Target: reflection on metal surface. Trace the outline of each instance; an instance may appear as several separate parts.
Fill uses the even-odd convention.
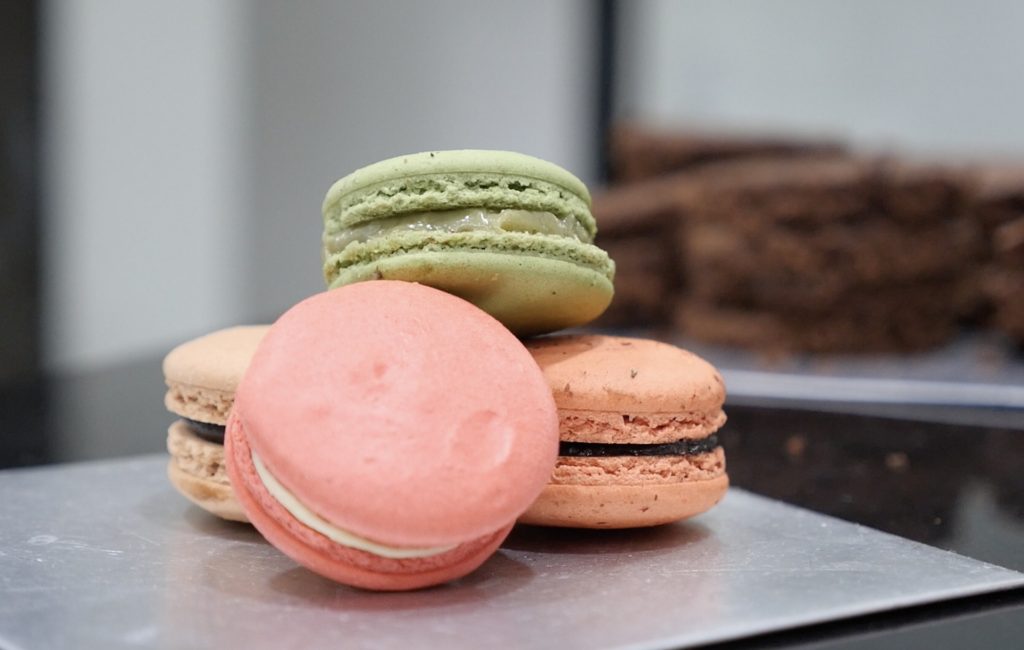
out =
[[[734,490],[718,508],[688,523],[634,531],[580,531],[519,527],[495,556],[475,573],[450,585],[409,593],[370,593],[337,585],[300,568],[264,542],[252,528],[208,517],[176,495],[164,479],[164,456],[0,473],[1,520],[13,523],[0,527],[0,575],[4,577],[5,607],[0,608],[0,639],[22,647],[107,647],[127,645],[174,647],[409,647],[503,646],[536,647],[679,646],[740,637],[881,610],[1024,585],[1024,575]]]
[[[785,399],[880,403],[957,405],[1024,409],[1024,386],[961,382],[902,379],[814,376],[743,370],[725,370],[721,371],[732,395]]]

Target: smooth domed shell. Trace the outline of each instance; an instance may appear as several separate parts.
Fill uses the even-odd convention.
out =
[[[545,374],[559,409],[606,411],[626,414],[718,411],[724,402],[725,388],[718,371],[710,364],[693,353],[669,344],[653,340],[597,335],[543,337],[529,341],[528,347]]]
[[[277,480],[309,508],[335,526],[380,543],[397,546],[429,547],[466,542],[505,527],[527,508],[548,481],[558,452],[557,409],[542,374],[523,344],[493,318],[467,302],[440,291],[412,283],[371,280],[313,296],[292,308],[269,329],[236,393],[235,411],[249,444]]]

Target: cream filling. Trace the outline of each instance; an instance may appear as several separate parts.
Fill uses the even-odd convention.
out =
[[[492,212],[482,208],[465,208],[453,210],[411,213],[377,220],[347,228],[336,234],[323,236],[323,249],[325,256],[340,252],[352,243],[363,242],[386,233],[397,232],[434,232],[453,233],[475,231],[508,232],[520,232],[569,237],[584,243],[592,243],[592,238],[585,228],[575,216],[559,217],[549,212],[508,209]]]
[[[425,548],[402,548],[392,547],[377,543],[334,526],[313,512],[304,505],[286,488],[278,482],[265,466],[256,453],[252,452],[252,459],[255,470],[264,486],[273,498],[279,502],[290,514],[303,524],[337,543],[347,547],[361,550],[382,557],[393,559],[423,558],[438,555],[453,549],[456,545]]]

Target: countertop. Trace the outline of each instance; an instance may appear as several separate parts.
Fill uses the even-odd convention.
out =
[[[218,520],[192,506],[172,489],[165,478],[165,454],[0,472],[0,517],[11,523],[0,529],[0,589],[7,597],[0,605],[0,648],[205,648],[244,647],[248,649],[365,647],[370,648],[649,648],[686,647],[745,638],[826,622],[1024,587],[1024,574],[944,551],[733,488],[718,506],[693,520],[649,529],[596,531],[519,526],[494,555],[468,577],[430,589],[395,593],[368,592],[331,582],[299,566],[265,542],[251,526]]]

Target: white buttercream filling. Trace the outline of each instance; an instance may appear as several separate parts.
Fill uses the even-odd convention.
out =
[[[400,548],[383,545],[334,526],[313,512],[301,502],[271,474],[255,452],[252,452],[252,459],[256,472],[267,491],[276,500],[294,517],[303,524],[339,544],[386,558],[397,559],[420,558],[438,555],[453,549],[456,545],[425,548]]]

